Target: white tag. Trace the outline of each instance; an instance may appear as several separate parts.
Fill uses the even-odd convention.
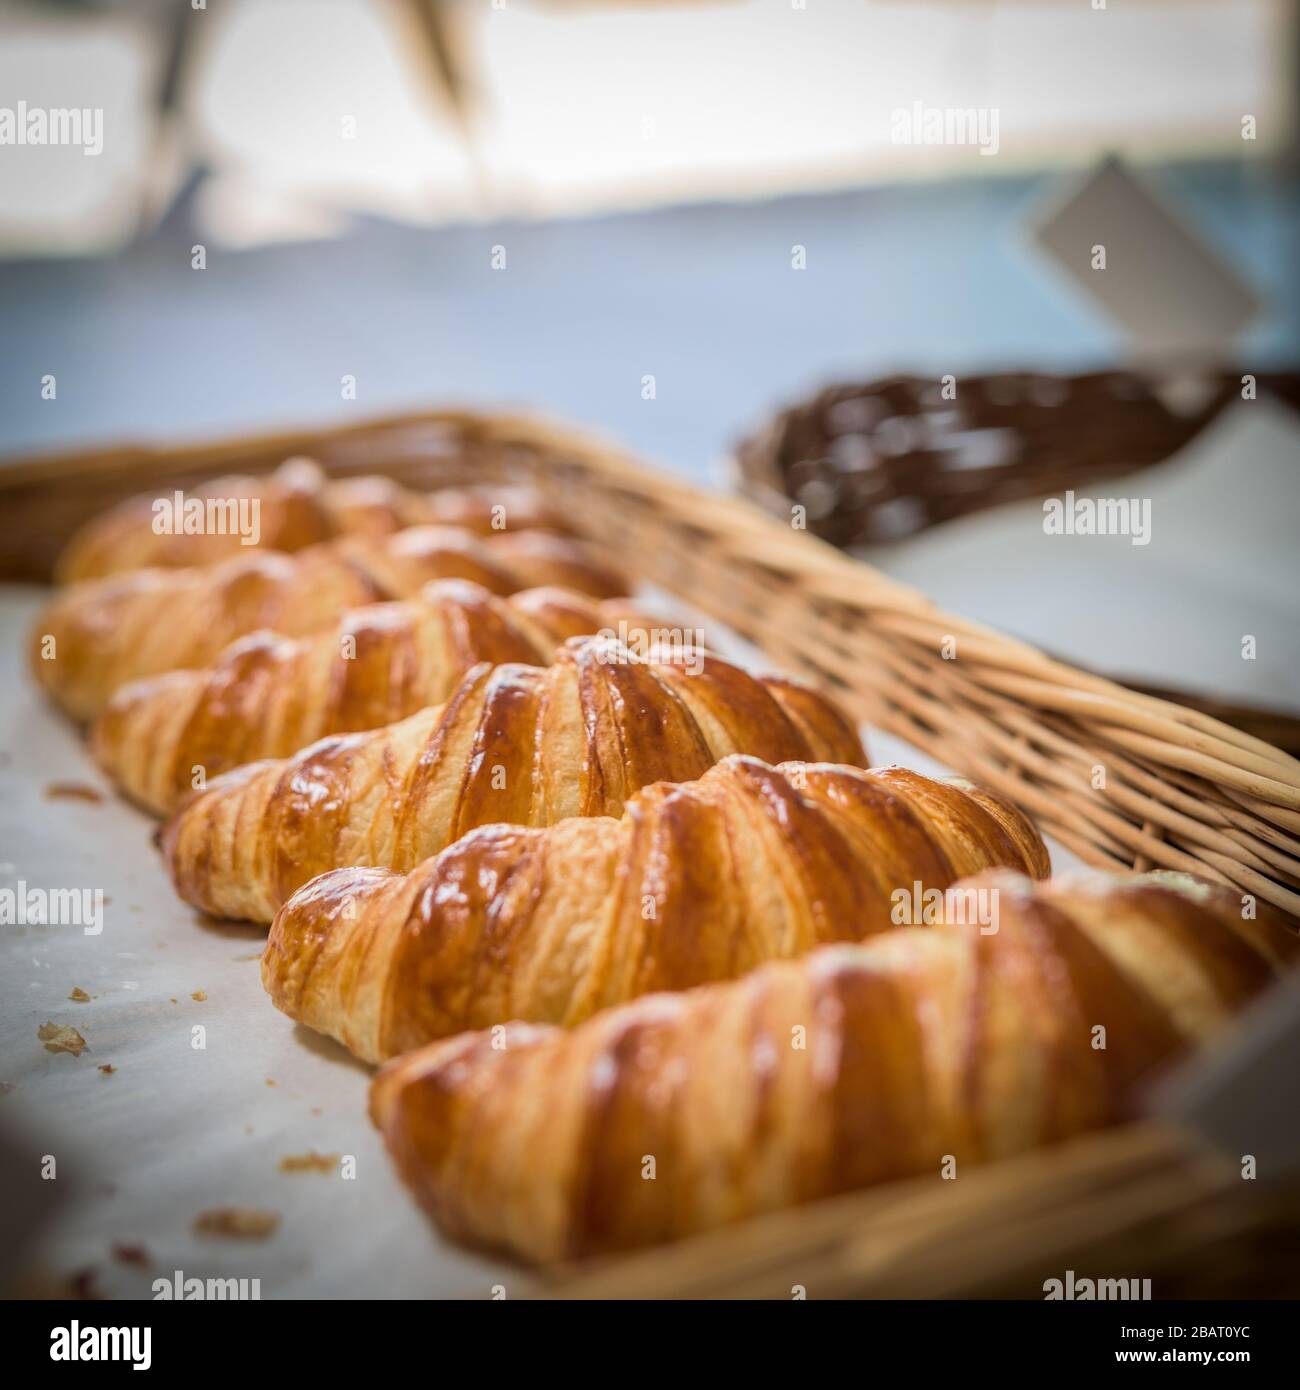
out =
[[[1179,215],[1118,159],[1111,157],[1067,188],[1035,222],[1032,242],[1128,337],[1134,356],[1148,358],[1221,359],[1230,354],[1234,340],[1261,310],[1261,302],[1247,283]]]

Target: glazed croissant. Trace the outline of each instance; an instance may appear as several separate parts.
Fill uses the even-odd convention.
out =
[[[143,568],[170,568],[206,565],[246,553],[245,537],[253,534],[254,515],[248,504],[256,501],[256,543],[265,549],[292,552],[346,535],[380,536],[417,524],[456,525],[483,535],[502,530],[565,529],[548,513],[534,493],[519,487],[448,489],[432,493],[414,492],[380,475],[331,480],[311,461],[300,458],[288,460],[267,477],[226,476],[183,492],[186,504],[203,506],[205,530],[197,534],[155,532],[160,506],[171,507],[177,489],[165,488],[127,500],[81,528],[67,545],[55,569],[58,582],[80,581]],[[208,509],[212,508],[214,526],[207,521]]]
[[[344,868],[320,876],[294,895],[277,913],[262,962],[262,983],[278,1007],[299,1022],[335,1037],[364,1060],[382,1060],[437,1038],[514,1019],[572,1026],[598,1010],[646,993],[737,977],[765,961],[795,956],[827,942],[859,940],[891,926],[891,893],[900,886],[942,890],[964,874],[1002,865],[1044,876],[1049,858],[1040,837],[1017,810],[967,783],[937,782],[898,767],[867,772],[830,764],[786,763],[774,768],[754,758],[733,755],[691,783],[651,785],[629,801],[621,818],[573,819],[540,830],[497,824],[472,831],[404,876],[379,868]]]
[[[232,645],[210,666],[141,679],[119,689],[92,728],[92,747],[101,766],[130,797],[156,814],[165,814],[195,786],[200,769],[205,781],[254,760],[286,757],[327,735],[379,728],[446,699],[466,672],[478,662],[550,662],[558,645],[573,635],[595,633],[628,622],[653,630],[651,619],[639,618],[629,599],[597,601],[562,589],[541,587],[502,600],[472,582],[451,580],[428,585],[416,599],[371,605],[345,613],[334,629],[295,640],[260,631]]]
[[[312,547],[293,556],[257,551],[206,568],[142,570],[76,585],[60,593],[39,617],[32,635],[32,666],[39,684],[72,716],[86,721],[99,713],[117,688],[142,676],[209,665],[232,641],[263,628],[294,638],[330,627],[349,608],[377,601],[413,596],[430,579],[467,578],[500,595],[540,585],[558,585],[603,598],[625,592],[625,581],[600,564],[576,541],[537,532],[506,533],[482,539],[452,528],[414,527],[385,538],[352,537]]]
[[[1135,1092],[1157,1068],[1211,1035],[1296,956],[1295,939],[1276,921],[1243,921],[1237,895],[1175,876],[1034,885],[1015,874],[985,874],[960,886],[963,895],[994,893],[998,930],[985,936],[974,924],[898,929],[856,946],[828,948],[707,989],[642,999],[599,1015],[572,1032],[520,1024],[455,1038],[400,1058],[382,1070],[371,1087],[371,1112],[404,1179],[445,1234],[537,1262],[569,1260],[683,1237],[759,1213],[881,1182],[969,1168],[1125,1119]],[[955,891],[949,894],[949,922],[972,919],[956,911]]]
[[[446,704],[370,733],[325,739],[287,761],[260,763],[219,779],[185,805],[164,833],[164,852],[178,892],[186,901],[214,915],[268,921],[294,890],[329,869],[372,864],[405,873],[473,828],[496,822],[543,827],[570,817],[618,816],[631,794],[654,781],[689,781],[730,753],[749,753],[769,760],[814,759],[860,764],[867,761],[854,728],[829,700],[806,686],[781,678],[752,676],[711,654],[687,648],[640,660],[614,639],[595,637],[569,641],[548,669],[516,664],[474,667]]]

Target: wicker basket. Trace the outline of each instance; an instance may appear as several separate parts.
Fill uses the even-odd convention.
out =
[[[793,503],[804,507],[808,530],[842,546],[885,542],[1011,501],[1046,496],[1124,476],[1169,461],[1241,394],[1243,378],[1239,370],[1192,368],[1138,371],[1111,370],[1078,375],[1019,371],[951,378],[946,385],[932,377],[902,376],[831,386],[776,415],[736,449],[741,488],[778,517],[789,518]],[[1255,388],[1296,407],[1300,400],[1300,373],[1254,373]]]
[[[896,1183],[778,1212],[676,1244],[575,1271],[560,1282],[554,1296],[570,1299],[673,1298],[1044,1298],[1044,1280],[1071,1270],[1148,1278],[1159,1299],[1300,1297],[1300,1187],[1242,1183],[1238,1166],[1212,1154],[1179,1128],[1144,1121],[979,1169],[954,1185],[927,1178]]]
[[[1209,717],[1082,673],[1025,645],[936,609],[925,597],[734,497],[711,494],[646,468],[607,442],[528,418],[445,411],[374,420],[348,428],[302,431],[166,449],[139,445],[11,462],[0,470],[0,550],[6,579],[45,580],[70,530],[112,502],[159,485],[175,487],[234,470],[266,471],[291,454],[309,454],[338,475],[381,471],[414,486],[464,481],[529,480],[583,533],[639,578],[659,586],[750,639],[774,660],[832,686],[856,714],[1021,803],[1045,830],[1090,863],[1111,868],[1162,866],[1201,873],[1300,916],[1300,762]],[[1178,1129],[1143,1123],[994,1167],[963,1182],[959,1201],[905,1183],[767,1217],[676,1247],[616,1262],[557,1290],[569,1295],[791,1295],[806,1284],[811,1295],[1040,1295],[1042,1269],[1128,1266],[1160,1274],[1164,1296],[1294,1292],[1300,1190],[1258,1191]]]
[[[532,481],[578,529],[637,576],[675,594],[750,640],[775,661],[831,686],[857,715],[1020,803],[1053,837],[1088,863],[1111,869],[1160,867],[1204,874],[1300,918],[1300,761],[1202,713],[1142,695],[1049,658],[1032,647],[938,609],[920,593],[783,524],[743,500],[707,492],[645,467],[608,442],[530,418],[443,411],[376,419],[351,427],[275,434],[173,448],[140,445],[12,462],[1,470],[3,578],[44,579],[72,528],[119,498],[161,482],[179,486],[235,469],[268,470],[292,453],[307,453],[340,474],[381,471],[412,484],[525,478]]]

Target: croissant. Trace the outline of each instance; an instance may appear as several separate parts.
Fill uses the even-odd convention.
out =
[[[771,1210],[903,1177],[957,1172],[1125,1119],[1136,1090],[1160,1067],[1210,1036],[1297,955],[1295,939],[1278,921],[1244,921],[1235,894],[1165,874],[1100,882],[1039,884],[1004,873],[982,875],[949,892],[944,926],[899,928],[861,945],[827,948],[708,989],[644,998],[598,1015],[572,1032],[520,1023],[435,1044],[388,1064],[372,1083],[371,1112],[403,1178],[444,1234],[536,1262],[569,1260],[679,1238]],[[997,932],[984,935],[957,906],[973,892],[996,899]]]
[[[163,842],[168,866],[182,899],[214,915],[268,921],[294,891],[325,870],[365,864],[406,872],[475,827],[501,822],[542,827],[570,817],[618,816],[629,796],[651,782],[695,779],[728,753],[749,753],[768,759],[826,759],[857,764],[867,761],[854,728],[827,698],[792,680],[751,675],[713,655],[689,649],[640,660],[614,639],[572,639],[548,669],[516,664],[474,667],[445,704],[373,732],[326,739],[286,761],[263,762],[216,781],[187,803],[168,826]]]
[[[205,781],[254,760],[285,757],[327,735],[379,728],[447,698],[465,672],[479,662],[549,663],[558,645],[575,634],[596,633],[628,621],[657,631],[623,599],[599,602],[558,588],[530,589],[503,601],[472,582],[451,580],[432,583],[416,599],[371,605],[344,613],[335,629],[295,640],[260,631],[232,645],[210,666],[145,678],[118,689],[92,729],[92,748],[103,769],[130,797],[154,813],[165,814],[194,786],[200,769]]]
[[[155,532],[161,507],[171,507],[176,489],[130,498],[81,528],[64,549],[55,571],[58,582],[80,581],[143,568],[204,566],[247,552],[246,538],[256,533],[256,544],[268,550],[292,552],[349,534],[380,536],[416,524],[434,523],[459,526],[484,535],[500,530],[563,529],[531,491],[519,487],[448,489],[429,494],[409,490],[380,475],[331,480],[311,461],[301,458],[289,460],[267,477],[224,476],[182,493],[186,503],[202,503],[206,522],[202,533]],[[221,504],[214,514],[216,525],[207,525],[206,508]],[[256,501],[256,527],[248,504]]]
[[[60,593],[38,618],[32,637],[32,666],[39,684],[72,717],[86,721],[99,713],[117,688],[142,676],[209,665],[234,640],[264,628],[292,638],[329,628],[349,607],[413,595],[430,579],[467,578],[500,595],[542,585],[558,585],[603,598],[626,592],[626,582],[595,561],[578,542],[538,532],[505,533],[482,539],[451,528],[415,527],[384,538],[351,537],[311,547],[293,556],[257,551],[204,568],[142,570],[76,585]]]
[[[429,523],[466,529],[483,537],[507,531],[543,531],[563,535],[572,534],[572,529],[563,521],[529,487],[480,485],[442,489],[425,497]]]
[[[276,914],[262,963],[262,984],[283,1013],[342,1042],[363,1060],[378,1061],[441,1037],[514,1019],[572,1026],[598,1010],[654,990],[681,989],[738,976],[766,961],[801,954],[823,943],[858,940],[891,927],[891,891],[900,886],[942,890],[962,876],[995,865],[1047,874],[1048,854],[1038,834],[1016,809],[967,784],[935,781],[899,768],[869,771],[812,762],[769,766],[752,757],[730,756],[692,783],[651,785],[629,800],[621,818],[573,819],[540,830],[496,823],[472,831],[403,876],[381,868],[343,868],[315,878]]]

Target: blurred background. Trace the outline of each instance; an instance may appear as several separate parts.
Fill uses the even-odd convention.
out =
[[[1179,418],[1215,403],[1140,462],[1176,453],[1179,466],[1140,473],[1154,508],[1153,539],[1043,537],[1040,506],[1005,492],[936,526],[839,537],[948,605],[1112,673],[1275,705],[1300,706],[1300,648],[1294,609],[1297,434],[1284,391],[1234,405],[1240,375],[1287,372],[1300,344],[1296,6],[1288,0],[896,0],[592,0],[69,0],[0,6],[0,454],[334,420],[451,401],[536,408],[610,431],[663,467],[726,486],[736,444],[827,383],[999,373],[1155,370],[1180,390]],[[1128,463],[1124,430],[1087,396],[1039,449]],[[1119,170],[1131,192],[1105,193],[1110,241],[1132,238],[1127,275],[1100,294],[1069,247],[1098,241],[1096,181]],[[23,141],[33,109],[85,112],[80,144]],[[1242,661],[1242,634],[1258,637],[1259,659]]]

